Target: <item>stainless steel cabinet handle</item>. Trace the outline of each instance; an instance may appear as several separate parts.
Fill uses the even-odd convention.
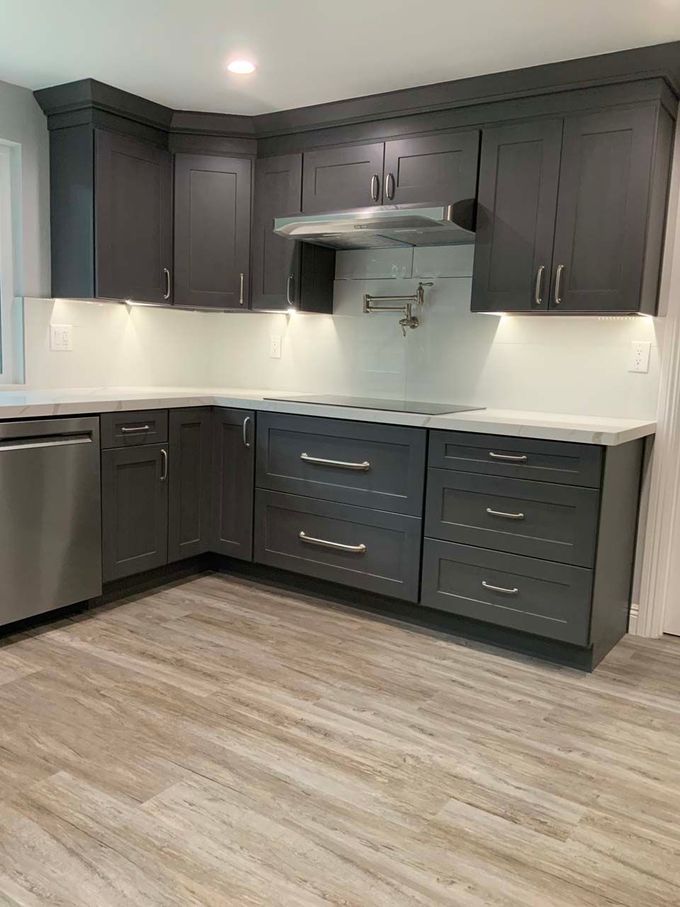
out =
[[[364,553],[367,549],[366,545],[362,543],[357,545],[350,545],[308,536],[303,530],[298,533],[299,539],[305,543],[358,554]]]
[[[314,464],[361,471],[368,471],[371,466],[370,461],[356,462],[350,462],[327,459],[311,456],[305,452],[300,454],[300,459],[305,462]]]
[[[510,595],[514,595],[518,594],[519,590],[517,587],[509,588],[497,586],[491,584],[483,580],[481,584],[485,589],[496,592]]]
[[[559,264],[556,270],[555,282],[554,297],[554,301],[556,305],[560,305],[562,301],[561,294],[561,284],[562,274],[564,270],[565,266],[563,264]]]
[[[294,275],[289,275],[287,279],[286,286],[286,298],[287,304],[291,307],[295,305],[295,301],[292,294],[292,287],[294,279]]]
[[[251,420],[251,416],[246,416],[243,422],[242,429],[242,437],[244,446],[248,448],[250,447],[250,443],[248,439],[248,427]]]
[[[373,201],[377,202],[379,197],[379,178],[377,174],[374,174],[371,178],[371,197]]]
[[[492,516],[504,518],[514,520],[525,520],[525,514],[521,512],[515,513],[497,511],[491,508],[486,507],[486,513]]]
[[[541,265],[537,270],[535,285],[535,293],[534,300],[536,305],[538,306],[542,305],[543,300],[542,293],[543,276],[545,271],[545,266]]]
[[[164,295],[163,294],[163,299],[168,300],[171,294],[171,276],[170,272],[168,268],[164,268],[163,271],[165,276],[166,286],[166,291]]]
[[[389,200],[393,199],[394,195],[395,182],[393,174],[389,172],[386,178],[385,187],[385,191],[386,195]]]
[[[120,429],[121,433],[136,433],[145,432],[150,430],[150,427],[147,423],[146,425],[135,427],[122,426]]]
[[[494,459],[506,461],[521,462],[525,462],[529,459],[527,455],[517,455],[501,454],[489,451],[489,457]]]
[[[162,482],[166,481],[168,477],[168,454],[165,449],[161,449],[160,454],[161,452],[162,466],[162,471],[160,479]]]
[[[239,305],[243,306],[244,302],[244,280],[245,276],[242,271],[240,274],[240,286]]]
[[[0,453],[12,451],[46,448],[84,444],[89,444],[93,443],[92,435],[74,435],[69,437],[39,440],[33,440],[0,442]]]

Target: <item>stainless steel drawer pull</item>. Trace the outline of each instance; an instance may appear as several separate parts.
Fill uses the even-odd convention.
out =
[[[120,429],[121,433],[134,433],[145,432],[150,430],[150,426],[147,424],[135,427],[122,426]]]
[[[311,456],[305,452],[300,454],[300,460],[308,463],[360,471],[368,471],[371,466],[370,461],[356,462],[351,462],[339,461]]]
[[[525,520],[525,514],[521,512],[515,513],[497,511],[491,508],[487,507],[486,509],[486,513],[492,516],[504,518],[514,520]]]
[[[160,478],[160,481],[165,482],[168,477],[168,453],[166,449],[161,449],[162,471]]]
[[[244,446],[248,448],[250,447],[250,442],[248,439],[248,427],[251,420],[251,416],[246,416],[243,422],[242,427],[242,438]]]
[[[542,264],[537,270],[535,285],[534,300],[536,305],[539,306],[543,303],[542,292],[543,275],[546,267]]]
[[[305,543],[347,552],[361,554],[366,552],[367,548],[363,543],[356,545],[345,544],[308,536],[304,531],[300,531],[298,535],[299,539]]]
[[[388,173],[386,178],[385,187],[385,192],[388,199],[391,200],[394,198],[395,181],[392,173]]]
[[[171,293],[171,276],[170,272],[168,268],[163,268],[163,272],[165,276],[166,287],[165,292],[163,295],[163,299],[166,300],[170,299]]]
[[[556,270],[555,282],[554,295],[554,299],[555,305],[560,305],[562,301],[561,292],[561,288],[562,274],[564,270],[565,266],[563,264],[559,264]]]
[[[489,451],[489,457],[499,460],[517,462],[525,462],[529,459],[527,455],[517,455],[501,454]]]
[[[497,586],[491,584],[485,581],[482,581],[481,585],[486,589],[491,591],[510,595],[514,595],[518,594],[519,590],[517,587],[509,588]]]
[[[374,202],[377,202],[379,198],[379,178],[377,174],[374,174],[371,178],[370,187],[370,191],[371,197]]]
[[[239,303],[240,306],[244,305],[244,282],[245,276],[243,272],[241,272],[240,275]]]

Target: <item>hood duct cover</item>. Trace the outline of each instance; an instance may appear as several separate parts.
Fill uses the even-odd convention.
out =
[[[274,233],[292,239],[337,249],[371,249],[464,244],[474,243],[475,199],[470,199],[446,206],[383,206],[336,213],[278,218],[274,220]]]

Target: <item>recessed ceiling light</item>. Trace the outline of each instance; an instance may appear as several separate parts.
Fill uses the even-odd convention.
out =
[[[229,72],[237,74],[250,74],[254,72],[256,68],[255,64],[253,62],[246,60],[241,59],[232,61],[226,66]]]

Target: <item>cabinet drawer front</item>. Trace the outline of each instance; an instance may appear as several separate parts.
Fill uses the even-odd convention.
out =
[[[599,505],[599,491],[592,489],[429,468],[428,473],[425,532],[427,536],[487,548],[587,567],[593,565]]]
[[[600,446],[524,438],[444,431],[430,431],[429,467],[506,476],[561,484],[599,487],[601,482],[602,452]]]
[[[290,495],[258,490],[256,496],[255,560],[260,563],[410,601],[417,602],[420,549],[421,520],[413,517],[387,513]]]
[[[168,442],[168,417],[167,410],[151,410],[130,412],[101,414],[101,440],[102,448],[112,448],[134,446]]]
[[[588,645],[592,579],[591,571],[583,568],[523,557],[426,538],[424,544],[423,569],[421,604],[463,616],[562,641],[582,645]]]
[[[257,485],[273,490],[416,516],[422,516],[426,439],[425,430],[302,416],[288,416],[262,413],[258,418]]]

